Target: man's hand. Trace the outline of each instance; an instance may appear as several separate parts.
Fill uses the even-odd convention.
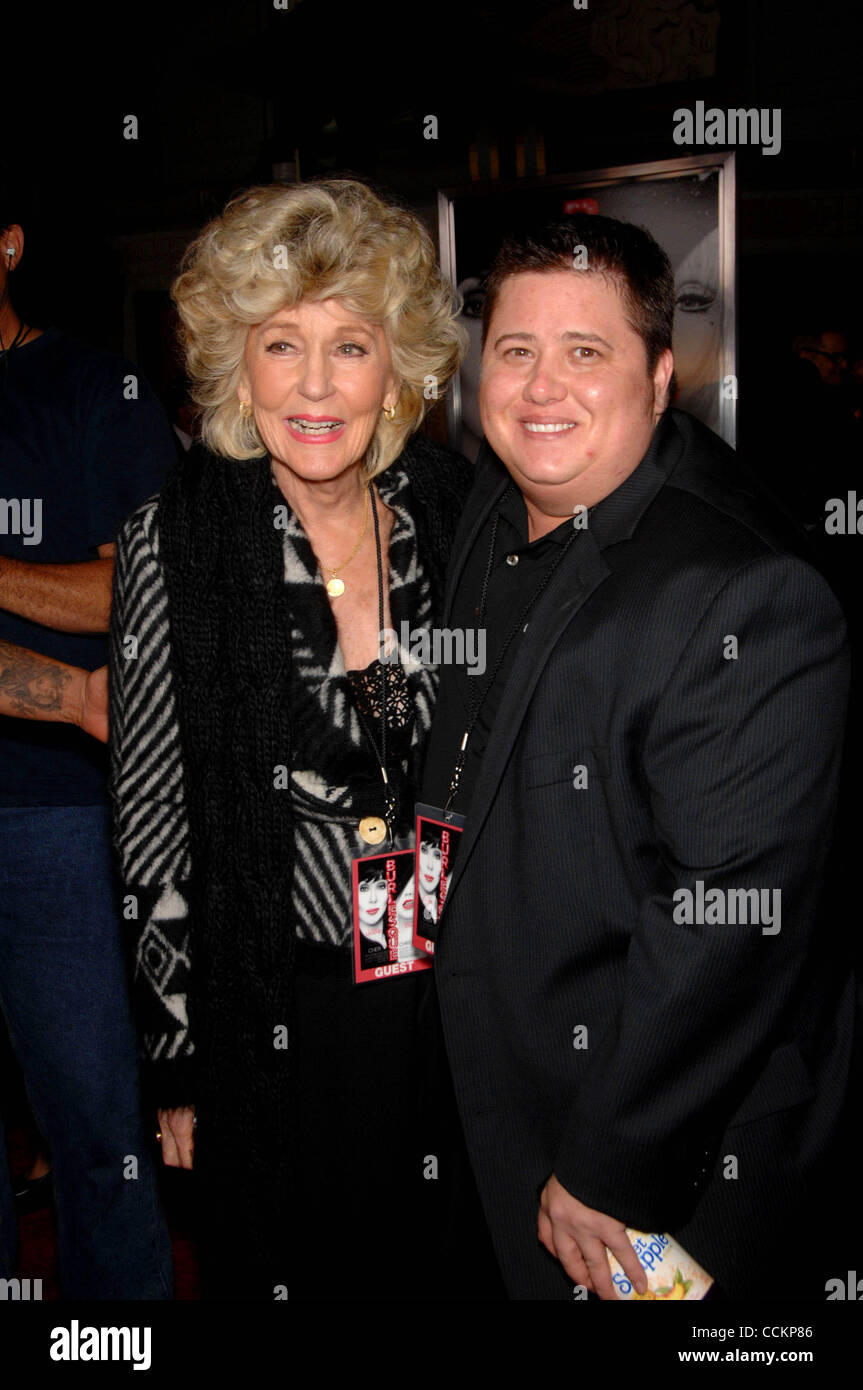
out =
[[[161,1135],[162,1157],[166,1166],[180,1167],[191,1170],[193,1166],[194,1140],[194,1107],[188,1106],[158,1111],[158,1122]]]
[[[103,742],[107,742],[108,736],[108,666],[103,666],[91,672],[86,673],[83,684],[79,724],[83,731]]]
[[[538,1239],[552,1255],[559,1260],[574,1283],[582,1285],[605,1300],[617,1300],[606,1255],[606,1247],[612,1251],[638,1293],[643,1293],[647,1287],[646,1276],[621,1222],[583,1204],[570,1194],[552,1174],[542,1191],[538,1221]]]

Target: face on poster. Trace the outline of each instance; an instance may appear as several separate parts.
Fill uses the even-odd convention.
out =
[[[353,860],[353,952],[355,983],[381,981],[431,968],[431,957],[413,944],[414,900],[414,850],[402,850]]]
[[[717,174],[707,178],[692,178],[614,186],[597,192],[598,211],[604,215],[646,226],[668,255],[675,273],[675,305],[673,344],[677,392],[672,403],[696,416],[717,433],[720,427],[720,411],[722,303],[720,268]]]

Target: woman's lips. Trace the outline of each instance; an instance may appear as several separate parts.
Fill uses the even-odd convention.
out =
[[[321,443],[330,442],[340,437],[346,427],[346,421],[332,417],[320,417],[300,415],[286,418],[284,422],[291,437],[304,443]]]
[[[427,883],[432,883],[434,880],[434,875],[430,873],[423,873],[423,877]]]

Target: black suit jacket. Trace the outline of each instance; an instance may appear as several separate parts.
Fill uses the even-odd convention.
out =
[[[731,450],[692,417],[670,410],[637,470],[595,510],[535,609],[520,644],[483,760],[437,939],[435,973],[445,1040],[469,1154],[504,1278],[512,1298],[572,1298],[571,1282],[536,1240],[537,1194],[552,1171],[578,1199],[642,1231],[671,1231],[731,1294],[786,1291],[795,1271],[775,1268],[778,1238],[801,1207],[837,1123],[847,1083],[853,1013],[851,980],[836,963],[836,935],[817,924],[818,881],[831,834],[847,698],[848,660],[843,619],[830,589],[764,509]],[[759,923],[685,925],[674,921],[674,892],[710,888],[781,890],[781,930],[766,934]],[[450,561],[449,605],[469,548],[508,480],[500,461],[487,449]],[[430,758],[452,759],[432,734]]]

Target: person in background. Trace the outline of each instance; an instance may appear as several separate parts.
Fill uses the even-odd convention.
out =
[[[843,330],[827,326],[833,321],[825,314],[812,314],[791,337],[790,347],[776,363],[764,366],[758,392],[745,404],[742,441],[752,465],[785,510],[819,542],[827,501],[853,487],[858,466],[859,440],[847,390],[847,341]]]
[[[107,684],[105,665],[115,533],[126,515],[161,484],[176,454],[166,419],[150,389],[132,364],[88,347],[55,328],[40,329],[17,314],[9,288],[24,251],[24,215],[10,182],[0,186],[0,805],[0,1001],[37,1123],[50,1148],[59,1227],[59,1270],[65,1299],[168,1299],[172,1286],[170,1246],[155,1187],[155,1173],[141,1121],[137,1053],[122,946],[106,784]],[[5,1163],[0,1163],[0,1277],[11,1277],[16,1258],[17,1228],[13,1190]]]
[[[830,389],[841,387],[845,379],[848,366],[848,344],[844,332],[837,328],[826,327],[819,330],[810,327],[807,331],[797,334],[794,339],[793,348],[794,355],[801,360],[813,363],[824,386]]]
[[[174,434],[182,453],[186,453],[200,436],[200,412],[192,400],[190,394],[190,383],[185,376],[175,377],[169,384],[165,396],[167,410]]]

